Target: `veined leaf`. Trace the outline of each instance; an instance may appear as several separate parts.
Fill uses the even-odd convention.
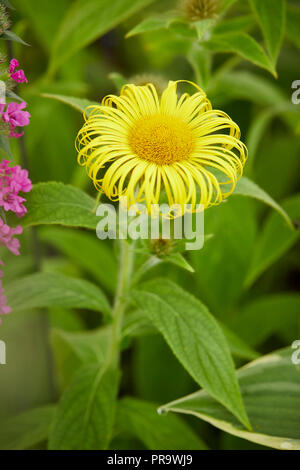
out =
[[[162,334],[177,358],[194,379],[198,383],[229,409],[248,427],[249,423],[241,399],[234,368],[226,340],[219,326],[207,309],[201,302],[175,284],[169,281],[154,280],[144,284],[140,289],[133,292],[132,297],[137,303],[140,309],[144,310],[153,323]]]
[[[166,262],[173,264],[181,268],[193,273],[194,271],[194,269],[190,264],[184,257],[181,253],[177,252],[168,255],[163,258],[163,261]]]
[[[249,432],[242,429],[240,423],[224,408],[204,391],[200,391],[160,407],[163,412],[171,411],[193,415],[226,432],[258,444],[282,450],[300,450],[300,382],[299,365],[294,365],[291,359],[293,351],[291,347],[265,356],[243,367],[238,374],[242,393],[246,408],[253,428],[253,432]]]
[[[182,419],[175,419],[175,415],[162,416],[158,414],[156,406],[152,403],[129,397],[121,399],[117,407],[116,430],[117,433],[123,432],[133,434],[146,445],[147,448],[153,450],[161,450],[165,449],[176,450],[206,450],[207,447],[201,439],[197,437],[190,427]]]
[[[110,0],[77,0],[72,3],[70,8],[62,22],[57,35],[53,42],[52,55],[49,68],[51,75],[68,59],[75,53],[95,40],[128,18],[139,10],[150,4],[154,0],[114,0],[113,2]]]
[[[25,227],[34,225],[49,224],[59,224],[59,225],[83,227],[95,230],[98,220],[93,211],[95,204],[95,200],[79,189],[71,185],[66,185],[56,182],[48,182],[46,183],[39,183],[35,185],[30,193],[26,196],[27,200],[26,204],[28,212],[22,220],[22,225]]]
[[[129,336],[136,337],[149,335],[153,335],[157,331],[152,325],[146,313],[142,310],[138,310],[126,315],[123,326],[123,337]],[[231,330],[223,323],[219,322],[221,328],[228,343],[232,355],[238,358],[250,360],[257,358],[259,354],[249,346]]]
[[[52,273],[37,273],[27,276],[9,284],[6,288],[6,292],[10,305],[12,309],[21,310],[43,307],[51,307],[53,306],[71,308],[84,308],[97,311],[101,311],[110,314],[110,307],[106,298],[99,288],[90,282],[79,279],[71,278],[60,273]]]
[[[261,201],[268,205],[277,211],[283,218],[289,227],[292,232],[295,229],[292,222],[289,216],[283,208],[275,201],[263,190],[255,183],[246,177],[242,177],[238,182],[236,187],[234,191],[234,194],[252,197]]]
[[[224,20],[216,25],[214,29],[214,33],[219,34],[224,34],[235,32],[241,32],[246,30],[250,28],[255,22],[253,18],[253,15],[248,15],[244,16],[241,16],[225,20]]]
[[[251,360],[258,358],[259,354],[242,339],[223,323],[219,322],[220,325],[228,343],[231,353],[234,357],[242,359]]]
[[[74,333],[61,330],[52,330],[52,344],[63,343],[75,354],[82,364],[96,362],[102,365],[105,361],[111,332],[109,328],[101,328],[101,329],[89,331]]]
[[[257,228],[252,199],[239,196],[229,198],[226,202],[208,210],[205,216],[205,231],[215,235],[201,250],[190,251],[188,255],[196,273],[193,277],[196,284],[197,295],[209,308],[214,314],[223,319],[231,316],[232,309],[236,306],[244,292],[244,283],[252,260]]]
[[[51,335],[51,344],[53,348],[61,388],[65,389],[73,379],[76,372],[84,365],[95,363],[100,367],[104,365],[106,359],[111,332],[109,328],[101,328],[101,329],[76,333],[72,333],[56,329],[52,330]]]
[[[109,245],[104,241],[97,238],[95,234],[84,231],[70,229],[57,227],[44,227],[39,232],[40,238],[55,247],[65,255],[67,256],[87,272],[91,274],[99,283],[111,292],[114,293],[117,280],[117,263],[114,254]]]
[[[287,325],[295,325],[300,319],[300,295],[295,293],[281,293],[277,294],[263,296],[251,301],[243,306],[231,324],[232,329],[248,344],[253,347],[258,347],[271,336],[275,334],[280,334],[280,331]]]
[[[170,18],[164,17],[151,17],[147,18],[137,25],[126,34],[126,38],[129,38],[139,34],[151,31],[155,31],[161,29],[167,28],[170,20]]]
[[[85,99],[62,95],[46,93],[42,93],[41,95],[42,97],[51,99],[59,101],[70,106],[74,109],[82,113],[90,106],[96,105],[99,103]]]
[[[264,110],[253,119],[253,122],[249,128],[247,138],[247,142],[246,144],[249,152],[249,156],[245,170],[245,172],[251,171],[253,166],[259,144],[265,134],[266,129],[274,118],[286,112],[297,113],[299,119],[299,112],[295,106],[287,102]]]
[[[248,287],[270,266],[277,260],[287,252],[300,237],[300,229],[292,230],[284,224],[278,214],[271,214],[265,223],[261,234],[256,244],[252,262],[246,279],[245,284]],[[300,213],[300,195],[296,195],[284,202],[282,206],[293,220],[298,220]]]
[[[1,39],[4,39],[22,44],[22,45],[29,46],[29,44],[27,43],[17,35],[14,32],[7,30],[3,32],[1,36]]]
[[[204,46],[210,50],[217,52],[228,52],[235,53],[247,60],[269,71],[276,77],[276,71],[262,48],[252,37],[245,33],[228,33],[226,34],[216,34],[212,36],[211,40],[204,42]]]
[[[218,105],[223,104],[226,100],[239,99],[245,99],[260,105],[275,106],[283,103],[287,103],[288,98],[274,82],[249,71],[232,71],[221,75],[215,79],[209,89],[209,94],[213,101],[217,100]]]
[[[54,450],[100,450],[107,449],[112,435],[115,417],[116,399],[119,377],[119,372],[115,369],[99,367],[98,363],[82,366],[76,375],[72,383],[65,391],[59,404],[49,440],[49,449]]]
[[[284,0],[250,0],[252,7],[258,18],[270,56],[274,65],[276,64],[277,59],[281,46],[284,34],[285,24],[285,17],[286,13],[285,9],[286,5]]]

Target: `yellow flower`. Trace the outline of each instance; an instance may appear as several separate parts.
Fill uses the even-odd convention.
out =
[[[79,164],[86,166],[88,174],[93,181],[96,188],[102,191],[112,200],[117,200],[122,196],[127,197],[127,207],[139,203],[145,203],[149,214],[152,205],[161,203],[161,192],[165,192],[169,205],[178,204],[183,212],[186,205],[190,205],[189,211],[195,212],[199,204],[205,208],[219,203],[231,194],[242,172],[247,156],[247,149],[240,140],[240,131],[238,125],[224,112],[213,109],[204,92],[195,84],[188,82],[197,89],[191,96],[187,92],[177,97],[177,82],[170,81],[160,98],[152,83],[142,86],[127,84],[122,88],[120,96],[109,95],[104,98],[101,105],[96,105],[87,109],[84,116],[85,122],[77,137],[76,143]]]

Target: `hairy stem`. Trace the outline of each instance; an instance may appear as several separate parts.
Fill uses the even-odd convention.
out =
[[[127,297],[130,285],[134,262],[134,246],[125,240],[120,240],[120,246],[119,269],[118,281],[114,304],[113,311],[113,316],[112,331],[110,349],[110,360],[118,363],[120,355],[119,351],[122,323],[128,300]]]

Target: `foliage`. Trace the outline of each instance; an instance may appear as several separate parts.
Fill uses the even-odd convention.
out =
[[[11,351],[9,364],[0,367],[0,449],[48,448],[52,449],[160,449],[255,448],[300,449],[299,365],[292,363],[292,343],[300,338],[299,261],[300,190],[299,185],[300,107],[291,103],[291,84],[297,78],[295,67],[300,48],[299,5],[291,0],[241,0],[220,2],[221,8],[215,17],[190,20],[172,1],[130,0],[25,0],[11,0],[16,10],[8,10],[14,25],[2,34],[1,51],[9,43],[21,59],[30,83],[21,91],[31,113],[31,123],[26,132],[26,140],[20,145],[0,135],[1,157],[24,163],[24,144],[33,188],[27,197],[27,213],[22,220],[22,256],[16,258],[0,248],[7,270],[3,283],[12,312],[0,328],[0,337]],[[244,175],[229,200],[205,211],[205,241],[203,249],[185,253],[181,248],[164,256],[150,251],[149,245],[112,240],[97,240],[95,230],[99,219],[95,212],[99,202],[84,170],[77,165],[74,141],[82,120],[81,113],[108,93],[118,93],[125,82],[136,81],[146,72],[156,75],[161,82],[185,78],[202,87],[215,107],[223,109],[239,124],[250,154]],[[7,90],[7,100],[18,99],[17,93]],[[28,366],[34,357],[34,367]]]

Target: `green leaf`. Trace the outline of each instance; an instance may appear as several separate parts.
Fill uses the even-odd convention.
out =
[[[82,231],[55,227],[46,227],[39,231],[39,235],[41,239],[55,247],[79,266],[94,277],[93,278],[112,293],[114,292],[117,280],[117,263],[114,254],[111,249],[109,244],[102,240],[100,240],[93,234]]]
[[[273,63],[275,66],[281,46],[284,34],[285,27],[286,7],[284,0],[250,0],[253,9],[256,14],[264,36],[267,48]]]
[[[246,16],[240,16],[226,20],[224,20],[216,25],[214,29],[214,33],[217,34],[231,33],[236,32],[240,32],[249,29],[254,23],[253,17],[252,15],[248,15]]]
[[[62,330],[53,329],[51,333],[51,342],[54,352],[55,360],[57,367],[59,382],[62,389],[65,389],[73,379],[75,374],[81,366],[93,363],[97,363],[99,367],[103,365],[106,359],[107,352],[111,333],[109,328],[102,328],[98,330],[74,333],[67,332]]]
[[[6,92],[7,97],[11,98],[15,100],[23,102],[23,98],[18,95],[11,90],[7,90],[7,94]]]
[[[62,95],[47,93],[42,93],[40,96],[51,99],[59,101],[70,106],[74,109],[82,113],[90,106],[93,106],[98,104],[99,103],[95,102],[85,99]],[[88,116],[88,111],[87,114]]]
[[[212,28],[215,23],[215,20],[211,19],[205,19],[203,20],[197,21],[193,23],[193,26],[196,30],[198,38],[200,41],[202,40],[204,35]]]
[[[152,335],[157,333],[157,329],[153,326],[148,317],[143,310],[137,310],[127,313],[125,317],[122,328],[122,337],[124,338],[129,337],[137,337],[146,335]]]
[[[282,450],[300,450],[300,381],[299,366],[294,365],[291,359],[293,351],[290,347],[286,349],[273,353],[257,360],[240,369],[238,375],[243,397],[248,414],[253,427],[253,433],[243,430],[237,420],[212,398],[203,391],[198,392],[170,403],[161,407],[162,411],[172,411],[192,415],[210,423],[223,431],[258,444]]]
[[[234,357],[242,359],[251,360],[258,358],[259,354],[253,349],[244,341],[224,324],[220,322],[219,323],[228,343],[231,353]]]
[[[146,314],[143,310],[137,310],[128,314],[127,314],[124,320],[122,333],[123,337],[129,336],[134,337],[144,336],[149,335],[153,335],[157,330],[153,327]],[[240,338],[224,324],[219,321],[219,324],[225,336],[232,355],[238,358],[250,360],[257,358],[260,355],[249,346]]]
[[[127,79],[122,75],[120,73],[114,72],[109,74],[109,79],[113,82],[118,93],[120,92],[123,86],[127,83]]]
[[[95,230],[99,220],[93,212],[95,205],[95,200],[82,191],[70,185],[66,185],[56,182],[49,182],[45,183],[40,183],[36,184],[28,195],[26,204],[28,212],[22,220],[23,227],[45,224],[55,224],[78,227],[84,227],[90,229]]]
[[[171,33],[175,33],[175,38],[177,35],[177,37],[186,42],[186,44],[190,44],[186,41],[186,39],[191,40],[197,40],[197,33],[196,28],[193,27],[193,24],[181,18],[175,18],[174,21],[170,22],[169,25],[169,32]]]
[[[71,351],[75,354],[82,364],[95,362],[99,364],[104,364],[109,343],[110,333],[110,328],[100,328],[102,329],[82,332],[68,332],[61,330],[52,330],[51,339],[52,344],[63,344]]]
[[[151,281],[143,285],[139,290],[132,293],[133,298],[141,309],[147,314],[153,323],[162,334],[177,358],[193,378],[199,384],[229,409],[249,428],[249,422],[245,413],[238,386],[233,363],[226,340],[217,322],[202,303],[173,283],[164,279]]]
[[[112,1],[110,0],[77,0],[71,4],[70,8],[62,22],[57,35],[53,43],[52,54],[49,69],[51,75],[68,59],[75,53],[106,33],[141,9],[150,4],[153,0],[117,0]]]
[[[287,5],[287,15],[286,34],[287,38],[299,48],[300,48],[300,33],[299,29],[300,19],[300,8],[293,5]]]
[[[190,251],[188,255],[196,272],[194,279],[196,286],[191,287],[214,314],[223,319],[230,316],[233,309],[244,292],[244,283],[253,255],[257,229],[255,215],[253,209],[253,201],[249,198],[238,196],[229,198],[225,203],[208,210],[205,215],[205,233],[214,233],[214,237],[198,251]]]
[[[91,364],[82,367],[76,375],[72,383],[65,391],[59,404],[49,441],[49,449],[54,450],[98,450],[107,449],[111,438],[115,419],[116,397],[118,388],[119,376],[119,372],[115,369],[108,369],[102,368],[97,364]]]
[[[84,330],[86,326],[83,315],[79,312],[75,310],[61,307],[49,307],[48,309],[49,329],[54,328],[61,329],[68,332],[78,332]]]
[[[236,99],[245,99],[260,105],[274,106],[284,102],[286,103],[288,98],[274,82],[249,71],[236,71],[223,74],[217,78],[209,89],[209,95],[213,101],[217,101],[218,105],[225,103],[229,100]]]
[[[164,257],[162,261],[170,263],[175,265],[192,273],[194,272],[194,269],[190,264],[184,257],[181,253],[177,252],[178,253],[172,253]]]
[[[300,237],[300,230],[298,229],[293,231],[283,223],[281,218],[278,214],[272,213],[266,221],[256,245],[252,261],[245,284],[248,287],[269,267],[292,247]],[[300,195],[296,195],[284,202],[282,206],[293,220],[299,220],[300,214]]]
[[[245,33],[228,33],[226,34],[216,34],[212,36],[211,40],[204,42],[203,45],[210,50],[216,52],[228,52],[235,53],[258,66],[267,70],[276,77],[276,71],[262,48],[252,37]]]
[[[187,56],[187,58],[192,68],[193,68],[196,80],[196,83],[200,86],[205,90],[207,90],[210,78],[211,66],[211,54],[207,51],[202,48],[196,41],[192,46]]]
[[[258,148],[259,144],[263,138],[268,127],[273,119],[278,116],[286,112],[298,113],[297,108],[290,103],[282,103],[282,104],[265,109],[259,114],[255,116],[252,123],[249,127],[246,145],[248,149],[249,156],[245,170],[247,172],[251,171],[254,163]]]
[[[174,415],[163,416],[158,414],[156,406],[152,403],[129,397],[120,400],[117,408],[116,427],[116,432],[133,434],[137,439],[141,440],[148,449],[155,450],[206,450],[207,446],[201,441],[187,424],[181,419]]]
[[[8,283],[15,280],[20,277],[33,272],[34,270],[34,263],[32,258],[32,254],[28,255],[22,254],[22,256],[15,256],[10,252],[6,251],[1,258],[5,265],[5,282],[8,286]]]
[[[170,21],[170,18],[166,17],[149,17],[151,18],[147,18],[137,25],[126,34],[126,38],[129,38],[134,36],[140,34],[151,31],[155,31],[161,29],[167,28]]]
[[[280,334],[281,330],[287,325],[295,325],[299,319],[300,305],[300,295],[295,293],[281,293],[277,294],[260,297],[250,302],[243,306],[236,317],[232,322],[231,327],[238,335],[252,347],[258,347],[271,336],[275,334]]]
[[[220,11],[223,13],[232,6],[233,6],[234,2],[235,4],[237,0],[221,0],[220,5]]]
[[[295,113],[299,113],[297,107],[291,104],[289,95],[283,92],[275,81],[267,79],[264,77],[248,71],[233,71],[229,72],[225,66],[224,69],[218,72],[210,83],[208,94],[215,105],[223,107],[223,105],[233,100],[241,99],[250,101],[260,106],[265,105],[274,107],[279,111],[284,109],[290,107],[289,112],[283,113],[282,118],[293,131],[297,133],[297,125],[299,128],[299,119],[295,119]]]
[[[52,273],[36,273],[28,276],[9,284],[6,288],[6,292],[10,305],[12,309],[21,310],[43,307],[51,307],[53,306],[71,308],[82,308],[104,312],[110,315],[110,307],[106,298],[99,288],[93,284],[87,281],[79,279],[71,278],[60,273]]]
[[[46,405],[22,413],[6,420],[1,423],[0,436],[0,450],[24,450],[32,447],[42,442],[47,440],[54,415],[55,409],[55,405]]]
[[[270,196],[255,183],[246,177],[242,177],[238,182],[236,187],[234,191],[234,194],[246,196],[251,197],[265,203],[271,207],[279,213],[285,221],[286,223],[293,232],[294,228],[293,224],[289,216],[285,210]]]
[[[24,41],[18,36],[13,32],[8,30],[5,30],[1,36],[1,39],[4,39],[19,43],[26,46],[29,46],[29,44]]]
[[[20,14],[30,22],[30,29],[32,29],[39,40],[39,42],[45,49],[48,53],[50,49],[61,19],[64,15],[69,4],[69,0],[60,0],[55,4],[55,8],[53,8],[53,4],[47,0],[26,0],[25,2],[22,0],[14,0],[14,4]]]

